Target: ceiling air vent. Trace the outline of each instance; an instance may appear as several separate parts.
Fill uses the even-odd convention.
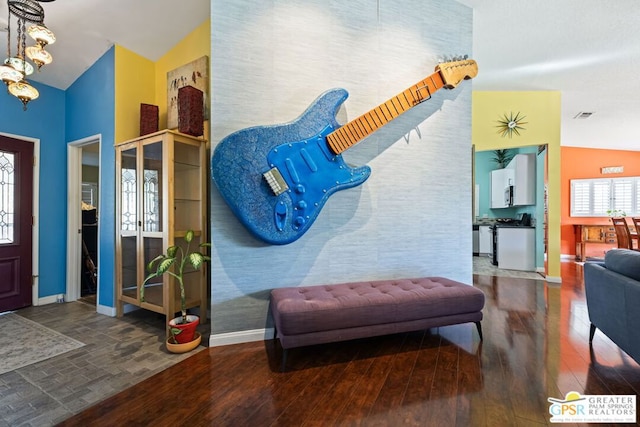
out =
[[[593,112],[579,112],[578,114],[574,116],[574,119],[586,119],[590,117],[595,113]]]

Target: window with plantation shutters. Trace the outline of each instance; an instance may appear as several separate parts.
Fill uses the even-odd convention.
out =
[[[590,183],[586,180],[571,180],[571,216],[588,216],[591,212],[591,206]]]
[[[571,208],[570,215],[576,217],[586,216],[591,217],[616,216],[635,216],[640,215],[640,177],[626,177],[624,178],[600,179],[581,179],[571,180]]]
[[[593,202],[591,212],[592,216],[606,216],[607,212],[610,208],[611,197],[610,184],[608,181],[596,181],[592,183],[593,194],[592,199]]]
[[[613,180],[612,185],[613,192],[612,209],[616,211],[633,213],[633,179],[616,179],[618,180]]]

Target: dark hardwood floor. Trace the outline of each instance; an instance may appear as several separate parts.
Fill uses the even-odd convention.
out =
[[[588,344],[589,324],[580,263],[567,262],[562,265],[562,286],[539,280],[474,275],[474,283],[487,294],[483,324],[484,342],[479,340],[475,325],[465,324],[403,334],[289,350],[287,372],[280,372],[281,353],[277,344],[272,341],[209,348],[66,420],[62,426],[95,425],[278,426],[526,426],[549,425],[549,396],[561,399],[571,390],[584,394],[640,394],[640,366],[620,350],[601,331],[596,333],[592,355]]]

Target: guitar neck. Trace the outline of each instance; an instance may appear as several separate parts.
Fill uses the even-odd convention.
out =
[[[331,151],[335,154],[342,153],[406,111],[426,100],[434,93],[445,85],[441,73],[437,71],[371,110],[332,132],[326,138]]]

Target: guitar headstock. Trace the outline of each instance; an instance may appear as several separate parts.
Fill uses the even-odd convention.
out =
[[[435,70],[439,72],[444,82],[444,87],[451,89],[456,87],[462,80],[474,78],[477,74],[478,70],[476,61],[469,59],[465,59],[461,60],[453,61],[443,63],[436,66]]]

